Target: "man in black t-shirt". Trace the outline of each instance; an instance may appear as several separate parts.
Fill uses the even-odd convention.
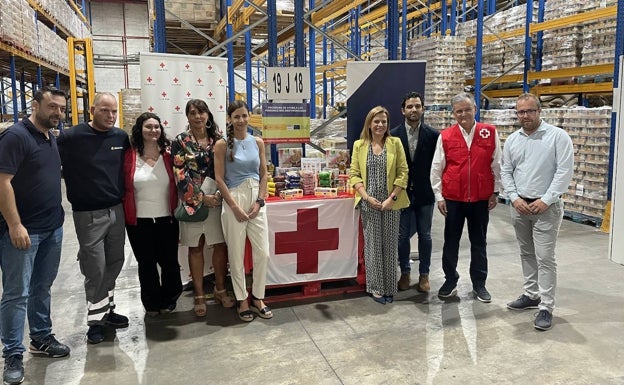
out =
[[[122,130],[114,126],[117,116],[117,102],[115,96],[109,93],[100,93],[95,96],[93,105],[90,110],[93,120],[87,123],[82,123],[62,132],[58,139],[68,199],[72,205],[76,233],[80,247],[78,255],[81,271],[85,277],[85,288],[87,303],[87,323],[89,327],[87,334],[87,341],[94,344],[102,342],[105,338],[104,327],[128,327],[128,318],[115,312],[114,293],[115,283],[124,262],[125,228],[122,200],[124,194],[123,167],[124,152],[129,146],[128,135]]]
[[[0,135],[0,266],[2,270],[2,297],[0,305],[0,331],[5,361],[3,377],[4,384],[19,384],[24,380],[23,355],[26,349],[23,343],[25,319],[28,315],[30,338],[29,351],[33,354],[55,357],[67,356],[70,352],[69,347],[57,341],[53,334],[50,314],[51,302],[50,289],[57,275],[61,254],[64,214],[61,202],[61,165],[55,137],[50,132],[65,117],[66,97],[64,92],[52,87],[45,87],[35,93],[32,105],[32,115],[13,125]]]

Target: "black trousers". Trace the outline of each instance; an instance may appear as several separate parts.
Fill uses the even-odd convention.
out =
[[[459,247],[464,225],[467,220],[471,254],[470,271],[470,275],[473,287],[484,286],[486,281],[488,268],[487,263],[486,238],[489,219],[488,200],[473,202],[465,202],[446,200],[447,211],[447,215],[445,219],[444,240],[442,262],[446,280],[455,282],[460,278],[457,269]]]
[[[180,274],[180,267],[178,261],[178,250],[179,228],[178,221],[172,217],[162,217],[158,218],[138,218],[136,226],[127,225],[126,228],[131,246],[138,264],[138,272],[141,290],[141,298],[144,308],[148,311],[156,311],[166,308],[175,304],[182,291],[182,286]],[[160,275],[157,268],[160,267]]]

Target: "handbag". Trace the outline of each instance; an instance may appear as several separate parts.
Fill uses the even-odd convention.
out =
[[[188,213],[181,202],[176,208],[174,212],[174,216],[176,220],[183,222],[202,222],[208,217],[209,211],[208,207],[206,205],[202,205],[199,209],[197,209],[193,215],[188,214]]]

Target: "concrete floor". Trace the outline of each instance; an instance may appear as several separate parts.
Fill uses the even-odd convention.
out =
[[[422,295],[414,289],[399,293],[393,304],[381,305],[362,295],[316,300],[301,304],[274,304],[274,320],[257,319],[249,324],[240,323],[233,310],[209,304],[207,318],[197,319],[192,312],[192,298],[189,291],[183,294],[174,313],[154,318],[145,317],[140,301],[136,262],[128,245],[125,266],[117,282],[116,300],[119,312],[130,317],[130,327],[110,333],[106,341],[98,345],[87,345],[83,282],[76,260],[77,245],[70,210],[65,202],[67,210],[62,266],[53,289],[53,311],[54,331],[59,339],[71,347],[71,356],[61,359],[45,359],[25,354],[26,384],[138,385],[183,384],[445,384],[624,384],[624,337],[624,268],[607,260],[607,235],[590,226],[564,221],[558,244],[559,280],[553,330],[538,333],[533,327],[535,310],[515,312],[506,309],[505,304],[521,294],[522,281],[516,242],[509,220],[508,206],[500,205],[493,210],[489,230],[489,277],[487,286],[493,297],[493,303],[485,304],[472,299],[468,274],[467,235],[463,239],[460,260],[459,299],[444,303],[434,295]],[[432,293],[436,293],[443,280],[441,268],[442,218],[437,211],[434,216],[434,248],[431,273]],[[413,268],[417,280],[417,263]],[[411,245],[416,249],[416,238]]]

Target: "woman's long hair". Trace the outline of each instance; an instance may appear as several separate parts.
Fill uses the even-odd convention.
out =
[[[234,147],[233,149],[234,139],[233,126],[231,122],[227,126],[226,135],[227,133],[227,146],[230,150],[230,153],[227,159],[231,162],[235,161],[234,160]],[[239,100],[235,100],[228,105],[227,110],[227,114],[231,119],[231,114],[236,110],[240,108],[245,108],[249,112],[247,104],[243,101]]]
[[[144,141],[142,133],[143,127],[144,122],[149,119],[153,119],[157,120],[160,127],[161,132],[157,142],[160,148],[160,153],[164,152],[166,148],[170,146],[170,140],[167,138],[162,125],[161,120],[156,114],[149,112],[144,112],[137,118],[131,132],[131,144],[134,149],[138,152],[140,156],[144,156]]]
[[[214,122],[214,117],[205,101],[200,99],[192,99],[187,102],[185,109],[185,115],[188,117],[191,107],[195,107],[200,113],[208,113],[208,120],[206,124],[207,136],[211,138],[216,141],[222,137],[220,133],[217,125],[215,121]]]

